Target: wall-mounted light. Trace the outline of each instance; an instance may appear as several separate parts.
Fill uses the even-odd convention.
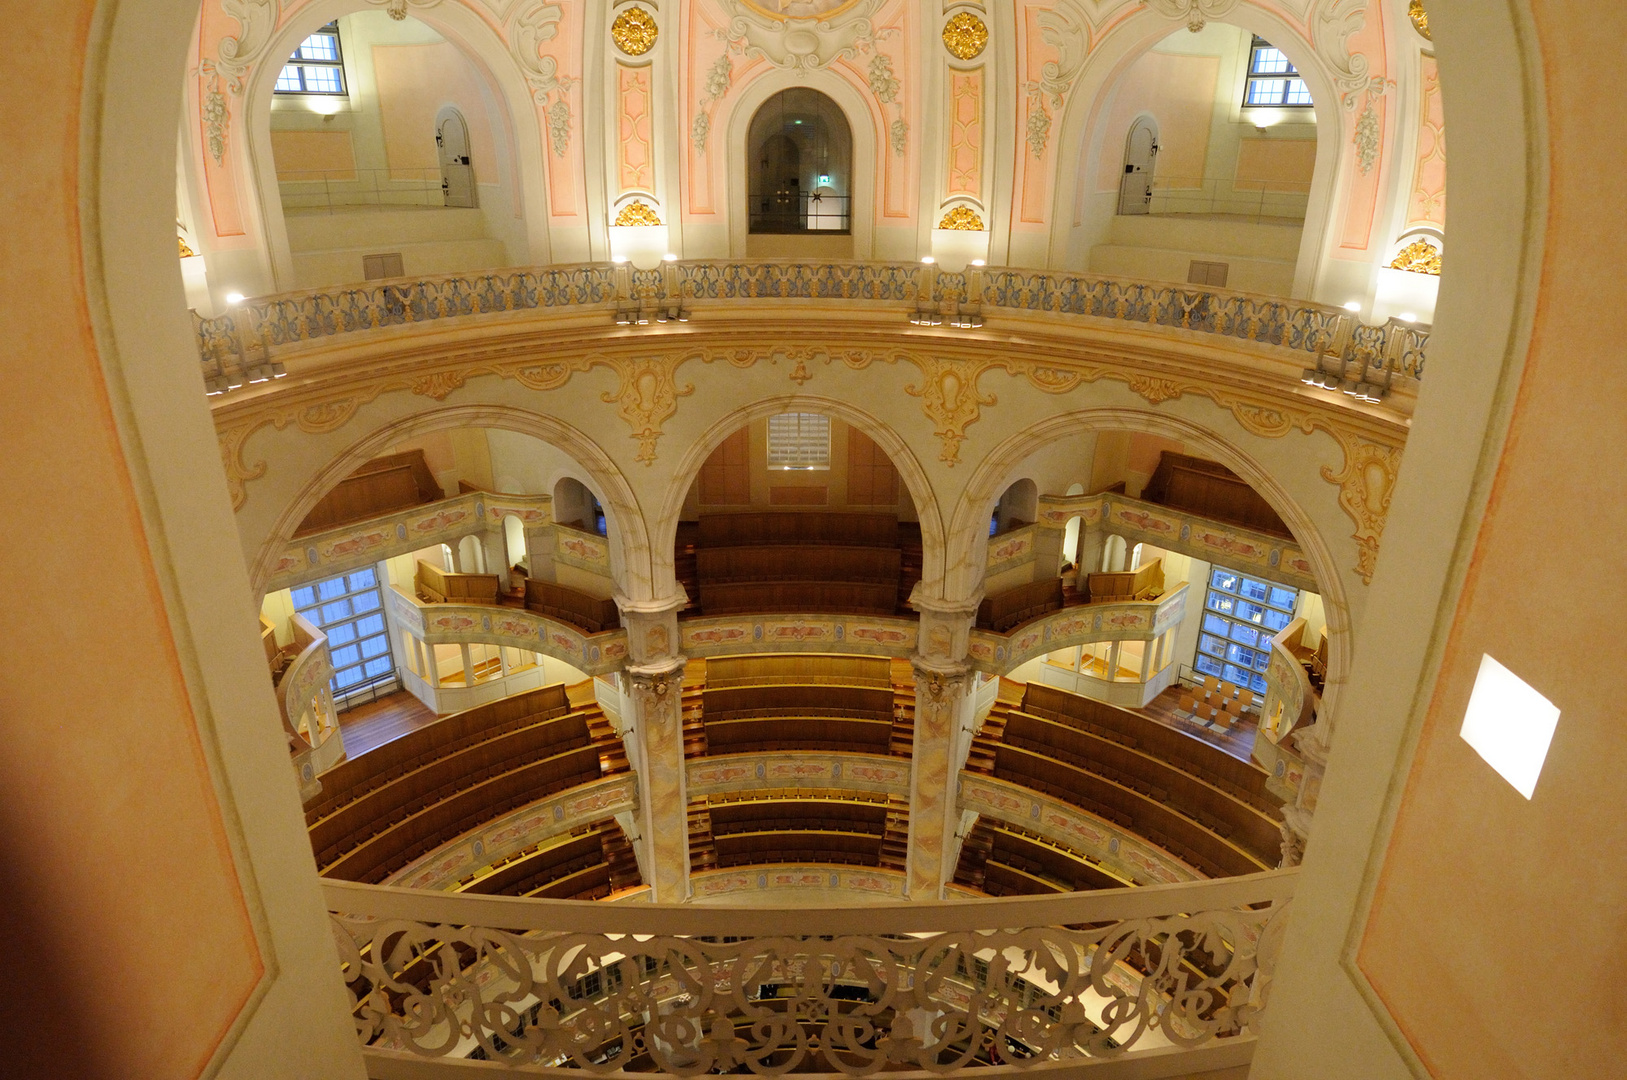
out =
[[[930,255],[922,256],[920,260],[922,264],[930,265],[934,264],[936,261],[934,257]]]
[[[663,257],[663,261],[668,262],[676,262],[678,259],[678,255],[669,251]]]
[[[986,260],[981,258],[975,258],[970,261],[970,265],[977,267],[981,267],[986,265]]]
[[[624,254],[613,254],[611,258],[611,263],[618,265],[624,264],[628,262],[628,257]]]
[[[1417,322],[1418,318],[1417,313],[1405,312],[1395,316],[1401,321],[1412,323]]]
[[[1362,305],[1360,301],[1353,300],[1345,303],[1343,306],[1345,310],[1353,312],[1358,312],[1362,309]]]
[[[1561,710],[1488,654],[1483,655],[1459,735],[1499,774],[1528,800],[1532,798]]]
[[[237,292],[228,292],[225,298],[227,303],[233,305],[242,303],[245,299],[244,294]]]

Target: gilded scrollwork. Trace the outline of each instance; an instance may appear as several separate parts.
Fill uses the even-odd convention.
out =
[[[601,360],[617,373],[618,389],[601,394],[601,400],[617,405],[617,414],[632,428],[631,437],[639,442],[639,451],[635,459],[649,466],[656,460],[656,444],[662,433],[661,426],[677,412],[677,399],[695,393],[693,384],[678,385],[675,378],[676,366],[682,361],[667,357],[636,359],[608,358]]]
[[[1182,396],[1186,388],[1176,380],[1147,375],[1138,374],[1130,377],[1128,381],[1129,388],[1151,404],[1156,405]]]
[[[467,378],[465,372],[453,370],[432,373],[416,377],[411,381],[411,390],[415,395],[430,397],[438,401],[444,400],[451,392],[464,386]]]
[[[1442,264],[1441,249],[1422,237],[1401,249],[1389,265],[1392,269],[1433,276],[1440,276]]]
[[[914,355],[907,357],[921,370],[921,382],[906,387],[904,392],[921,399],[926,416],[935,426],[934,434],[942,441],[939,460],[950,466],[960,462],[960,445],[965,439],[966,428],[980,418],[982,408],[997,404],[997,395],[981,393],[977,381],[986,370],[999,365],[994,361],[974,361]]]
[[[629,56],[641,56],[649,52],[655,45],[659,32],[655,19],[645,9],[635,6],[628,6],[613,20],[610,30],[612,40],[621,51]]]
[[[1369,585],[1374,571],[1394,485],[1403,453],[1400,447],[1378,444],[1349,431],[1335,429],[1333,433],[1344,451],[1344,465],[1339,471],[1325,465],[1321,470],[1322,479],[1340,486],[1339,504],[1356,525],[1353,537],[1358,546],[1357,574]]]
[[[977,15],[969,11],[955,13],[945,24],[942,33],[943,43],[951,55],[962,61],[973,60],[985,50],[989,35],[987,26]]]

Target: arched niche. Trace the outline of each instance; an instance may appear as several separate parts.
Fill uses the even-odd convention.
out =
[[[531,91],[516,61],[496,32],[464,2],[456,1],[429,7],[414,6],[410,14],[454,45],[477,70],[502,107],[497,110],[504,120],[503,139],[509,150],[507,167],[517,217],[523,218],[523,233],[528,251],[522,262],[535,264],[549,262],[544,146]],[[315,29],[351,12],[377,10],[358,0],[316,0],[293,16],[273,34],[262,55],[267,58],[247,76],[242,111],[239,166],[240,174],[251,183],[253,204],[261,233],[259,240],[275,292],[293,288],[293,264],[271,140],[270,117],[276,79],[284,59]]]
[[[263,594],[275,560],[316,502],[347,475],[388,448],[424,433],[465,428],[483,428],[516,432],[545,442],[572,458],[585,478],[582,482],[603,507],[606,519],[612,577],[619,592],[632,600],[651,598],[651,563],[647,530],[629,483],[609,456],[589,437],[558,419],[507,406],[455,406],[407,417],[378,428],[354,442],[313,475],[279,517],[251,567],[252,591],[257,603]],[[670,576],[670,536],[666,560]]]
[[[1329,685],[1324,697],[1324,712],[1332,715],[1352,654],[1351,629],[1343,575],[1324,537],[1304,509],[1260,463],[1221,436],[1188,420],[1132,410],[1103,408],[1061,414],[1040,421],[994,448],[978,465],[956,505],[948,534],[949,549],[958,554],[944,588],[953,596],[972,596],[980,592],[989,543],[988,524],[998,500],[1032,456],[1053,442],[1087,432],[1123,430],[1138,431],[1181,442],[1193,452],[1220,462],[1248,483],[1282,519],[1308,559],[1324,600],[1329,638]],[[1121,557],[1128,565],[1128,546]]]
[[[1037,520],[1039,490],[1034,480],[1024,477],[1016,480],[1007,487],[998,500],[993,511],[994,524],[991,529],[995,535],[1033,523]]]
[[[852,148],[851,214],[852,258],[861,259],[873,258],[876,193],[879,187],[878,148],[884,144],[884,123],[875,110],[870,94],[830,69],[796,72],[776,68],[760,74],[742,89],[731,110],[727,128],[727,179],[730,255],[737,258],[746,256],[749,231],[749,186],[745,163],[749,161],[751,128],[754,119],[769,100],[782,91],[803,88],[817,92],[836,105],[850,132]]]
[[[1122,155],[1125,146],[1103,130],[1115,89],[1136,60],[1173,33],[1186,33],[1181,24],[1145,6],[1110,31],[1091,50],[1059,119],[1055,193],[1052,205],[1050,238],[1045,260],[1047,266],[1084,268],[1091,239],[1076,226],[1087,193],[1092,190],[1103,155],[1114,161]],[[1301,298],[1312,297],[1333,218],[1337,190],[1343,188],[1338,175],[1345,120],[1336,84],[1300,30],[1267,9],[1242,2],[1231,8],[1223,21],[1268,40],[1290,59],[1311,91],[1318,134],[1314,172],[1302,230],[1292,295]]]
[[[831,98],[815,89],[795,87],[779,91],[757,109],[748,128],[746,160],[749,234],[848,233],[850,229],[850,202],[853,183],[853,137],[845,116]]]
[[[865,434],[891,461],[908,496],[913,503],[922,535],[923,585],[941,580],[946,562],[945,532],[939,503],[919,459],[896,432],[873,416],[845,402],[827,398],[799,395],[768,398],[736,410],[715,421],[676,461],[671,482],[661,504],[658,517],[649,524],[656,582],[669,582],[674,594],[677,588],[672,562],[679,523],[687,496],[706,460],[727,438],[756,420],[787,412],[816,412],[838,419]]]

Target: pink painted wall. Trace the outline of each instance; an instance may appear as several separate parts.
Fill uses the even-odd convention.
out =
[[[1445,213],[1446,158],[1444,128],[1444,109],[1436,60],[1433,56],[1420,55],[1421,99],[1418,118],[1416,164],[1408,206],[1407,227],[1426,224],[1445,229]]]

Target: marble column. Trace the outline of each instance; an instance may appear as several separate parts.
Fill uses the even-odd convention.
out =
[[[970,670],[965,661],[979,596],[953,602],[928,597],[918,590],[911,602],[921,614],[921,652],[912,659],[916,694],[911,773],[909,846],[906,884],[911,900],[941,899],[944,885],[952,880],[958,855],[957,828],[959,824],[958,781],[969,743],[965,730],[973,707],[970,695]]]
[[[687,601],[680,590],[678,596],[641,602],[617,597],[629,643],[630,661],[624,672],[624,738],[638,777],[638,822],[642,853],[640,862],[655,903],[683,903],[689,894],[688,807],[682,732],[681,699],[685,658],[674,649],[678,640],[676,612]]]

